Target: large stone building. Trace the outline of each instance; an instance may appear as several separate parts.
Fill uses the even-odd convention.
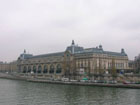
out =
[[[11,73],[18,72],[17,63],[17,61],[14,61],[9,63],[5,62],[0,62],[0,72],[3,73]]]
[[[72,43],[72,44],[66,48],[66,50],[62,52],[46,54],[42,55],[38,55],[34,56],[30,54],[27,54],[25,50],[23,54],[21,54],[17,61],[17,68],[18,72],[22,75],[30,74],[36,76],[42,76],[48,78],[53,78],[60,79],[63,77],[71,78],[74,79],[86,77],[91,77],[95,75],[108,74],[118,73],[122,71],[126,71],[129,70],[128,63],[128,57],[123,48],[120,53],[116,52],[104,51],[103,47],[100,45],[99,47],[93,48],[86,48],[86,49],[77,45],[76,46],[73,40]]]

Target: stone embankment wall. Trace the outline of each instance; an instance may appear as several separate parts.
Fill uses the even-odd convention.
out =
[[[88,78],[90,80],[101,80],[110,81],[115,80],[119,82],[129,81],[130,82],[140,82],[140,75],[118,75],[117,77],[113,77],[110,75],[106,76],[93,76],[89,78],[87,77],[84,78]],[[55,77],[48,75],[40,75],[32,74],[28,75],[30,74],[26,74],[22,75],[24,74],[14,73],[7,73],[9,74],[5,73],[0,73],[0,77],[10,77],[8,76],[13,77],[18,79],[19,78],[40,78],[44,79],[48,80],[46,79],[51,80],[60,80],[64,77],[60,76],[59,79],[57,76]],[[69,79],[74,80],[81,80],[85,77],[82,76],[80,77],[72,77]]]
[[[119,82],[127,81],[132,82],[140,82],[140,75],[120,75],[116,77],[108,76],[101,77],[95,78],[93,79],[95,80],[104,80],[108,81],[115,80]]]

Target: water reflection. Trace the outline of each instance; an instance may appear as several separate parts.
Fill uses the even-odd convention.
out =
[[[49,84],[25,82],[23,81],[18,81],[12,80],[0,79],[0,105],[140,105],[140,91],[136,89],[129,89],[109,88],[97,87],[89,86],[81,86],[65,85]]]

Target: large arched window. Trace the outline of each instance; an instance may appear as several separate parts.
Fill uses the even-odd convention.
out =
[[[28,73],[31,73],[31,66],[28,66]]]
[[[41,65],[39,65],[38,68],[38,73],[41,73],[42,69]]]
[[[23,68],[23,73],[26,73],[27,71],[27,67],[25,65]]]
[[[36,73],[36,66],[33,66],[33,72]]]
[[[47,65],[44,65],[44,68],[43,73],[47,73],[48,72],[48,68]]]
[[[62,72],[62,68],[60,64],[58,64],[57,67],[56,73],[61,73]]]
[[[52,74],[54,73],[54,65],[52,65],[51,64],[49,73]]]

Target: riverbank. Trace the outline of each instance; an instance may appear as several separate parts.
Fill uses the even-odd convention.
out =
[[[27,81],[29,78],[25,77],[23,77],[16,75],[11,74],[9,75],[10,74],[0,73],[0,78],[6,79],[17,80]]]
[[[140,85],[138,84],[123,84],[119,83],[113,84],[103,83],[99,83],[85,82],[74,82],[64,81],[66,82],[62,81],[52,81],[48,80],[34,79],[28,79],[26,80],[30,82],[45,83],[57,84],[72,85],[87,86],[94,86],[103,87],[107,87],[122,88],[127,88],[136,89],[140,89]]]
[[[0,78],[9,79],[16,80],[20,80],[29,82],[44,83],[59,84],[67,85],[71,85],[86,86],[91,86],[106,87],[121,88],[125,88],[136,89],[140,89],[140,84],[128,84],[118,83],[114,84],[104,83],[98,83],[88,82],[84,81],[86,82],[82,82],[72,81],[74,82],[70,81],[62,81],[48,80],[42,78],[42,79],[30,77],[23,77],[15,75],[1,74],[0,73]]]

